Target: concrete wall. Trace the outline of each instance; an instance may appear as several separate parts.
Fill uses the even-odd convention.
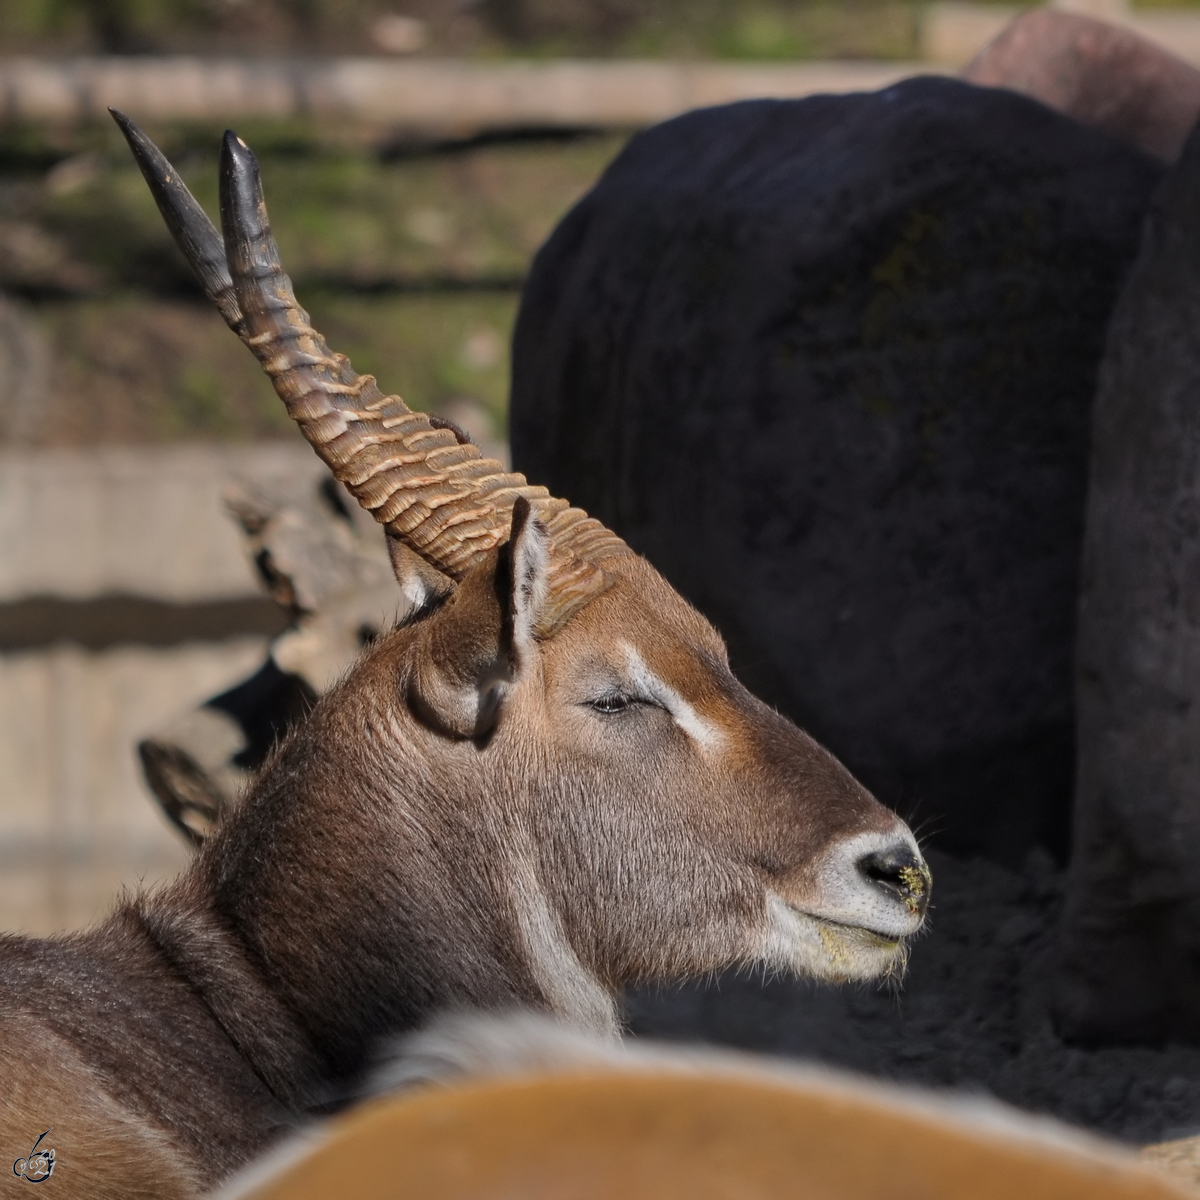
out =
[[[141,645],[137,626],[108,624],[107,644],[90,649],[42,624],[27,646],[11,637],[0,655],[0,929],[40,932],[84,926],[108,909],[120,888],[169,878],[187,861],[187,851],[162,817],[141,780],[134,747],[140,737],[254,670],[263,660],[267,638],[226,626],[217,636],[193,636],[188,605],[228,602],[236,619],[239,601],[258,601],[261,595],[236,528],[223,511],[219,494],[228,478],[306,473],[317,479],[321,468],[305,445],[281,444],[259,447],[196,447],[0,453],[0,619],[23,604],[70,599],[75,613],[102,602],[119,615],[127,600],[179,605],[170,644]]]
[[[264,638],[236,638],[216,643],[195,643],[169,648],[121,646],[96,653],[68,644],[0,656],[0,929],[42,933],[86,925],[108,909],[120,888],[170,878],[187,862],[188,853],[182,841],[170,828],[142,783],[134,748],[137,740],[159,726],[168,714],[188,709],[261,664]]]
[[[79,600],[121,593],[177,603],[229,600],[261,594],[243,550],[241,535],[224,511],[221,492],[229,480],[275,478],[303,471],[316,478],[322,469],[311,450],[299,442],[243,446],[114,447],[0,452],[0,603],[38,594]]]

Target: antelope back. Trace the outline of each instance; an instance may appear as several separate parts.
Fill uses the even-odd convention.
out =
[[[721,1056],[664,1055],[662,1062],[572,1069],[469,1082],[368,1104],[317,1133],[306,1145],[221,1194],[220,1200],[321,1200],[350,1192],[360,1200],[662,1200],[726,1200],[733,1196],[767,1200],[873,1200],[889,1194],[930,1200],[1174,1200],[1191,1194],[1120,1149],[995,1104],[880,1086],[819,1070],[731,1062]]]

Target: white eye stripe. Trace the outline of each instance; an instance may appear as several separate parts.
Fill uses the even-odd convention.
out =
[[[638,693],[647,700],[658,705],[670,713],[676,724],[702,749],[714,751],[723,746],[724,736],[720,729],[697,713],[694,707],[673,688],[652,672],[634,647],[624,643],[630,679]]]

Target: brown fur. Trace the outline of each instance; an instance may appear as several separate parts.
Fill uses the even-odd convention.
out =
[[[41,1146],[56,1150],[55,1166],[49,1182],[55,1192],[86,1194],[93,1200],[184,1200],[199,1189],[199,1175],[189,1170],[168,1137],[152,1125],[136,1119],[106,1091],[103,1080],[70,1043],[30,1017],[12,1017],[4,1023],[4,1042],[0,1046],[0,1074],[6,1085],[0,1100],[0,1144],[23,1158],[43,1131],[49,1131]],[[8,1162],[0,1162],[0,1178],[7,1178],[5,1190],[17,1193],[24,1182],[10,1172]]]
[[[726,1200],[734,1196],[768,1200],[875,1200],[884,1195],[928,1200],[1179,1200],[1192,1194],[1140,1166],[1129,1150],[978,1096],[942,1095],[854,1078],[820,1067],[775,1062],[709,1049],[684,1049],[646,1043],[616,1048],[527,1014],[443,1020],[402,1047],[398,1082],[433,1081],[443,1086],[385,1097],[314,1129],[231,1183],[215,1200],[322,1200],[350,1189],[357,1200],[397,1200],[412,1197],[458,1200],[518,1196],[525,1200]]]

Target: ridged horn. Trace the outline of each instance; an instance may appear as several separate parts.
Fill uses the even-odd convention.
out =
[[[597,521],[482,455],[438,418],[411,411],[399,396],[382,394],[373,376],[356,374],[347,358],[331,351],[296,300],[271,233],[256,158],[232,131],[225,134],[219,174],[226,274],[213,270],[213,227],[160,151],[129,119],[114,113],[180,248],[218,308],[228,278],[234,300],[220,311],[261,363],[291,415],[321,459],[388,531],[451,580],[458,580],[510,537],[513,505],[520,496],[528,499],[552,542],[550,581],[551,599],[543,632],[548,634],[608,584],[602,562],[632,553],[623,541]]]

